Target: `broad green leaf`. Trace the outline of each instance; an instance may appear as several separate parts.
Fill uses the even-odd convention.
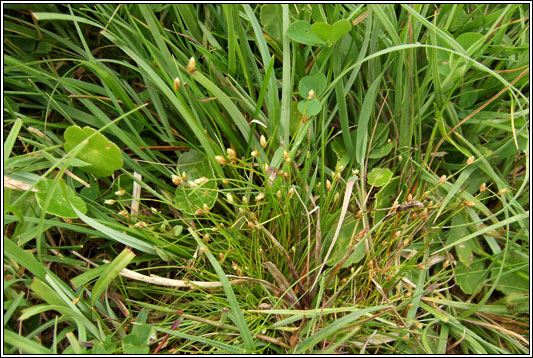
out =
[[[458,262],[455,271],[455,282],[459,285],[463,292],[470,295],[479,291],[483,287],[483,283],[487,276],[487,272],[485,266],[481,260],[476,260],[471,263],[470,267],[465,266],[462,262]]]
[[[461,94],[458,101],[458,105],[463,108],[469,108],[473,106],[477,100],[478,96],[478,91],[477,91],[472,87],[465,87],[461,93]]]
[[[347,216],[342,225],[333,250],[328,260],[327,265],[332,266],[338,264],[340,260],[344,257],[349,248],[350,243],[361,229],[360,220],[356,220],[353,216]],[[365,249],[364,240],[360,240],[356,245],[353,252],[343,264],[341,268],[345,268],[358,262],[365,257]],[[325,237],[325,242],[331,242],[334,235],[334,230],[330,230]],[[338,226],[335,222],[332,228]]]
[[[84,186],[79,193],[86,198],[90,200],[94,200],[98,197],[99,193],[99,188],[98,181],[93,178],[89,178],[89,181],[90,187],[88,188]]]
[[[100,354],[102,355],[107,354],[111,354],[116,348],[116,344],[117,343],[113,342],[113,339],[111,335],[107,335],[105,340],[103,341],[96,341],[91,351],[90,350],[90,354]]]
[[[472,55],[473,51],[471,48],[475,43],[484,37],[482,34],[478,33],[471,32],[467,32],[462,34],[458,36],[456,40],[466,51],[469,55]]]
[[[38,45],[34,53],[37,54],[41,55],[45,55],[52,51],[52,45],[48,42],[41,41]]]
[[[377,148],[372,149],[368,157],[372,159],[378,159],[383,157],[390,153],[393,147],[393,142],[389,142]]]
[[[302,120],[303,116],[298,109],[298,102],[292,101],[291,100],[290,115],[290,135],[293,136],[297,133],[297,130]]]
[[[387,168],[374,168],[367,176],[367,184],[376,187],[381,187],[389,183],[392,177],[393,173]]]
[[[466,237],[469,233],[468,229],[466,225],[466,212],[462,211],[453,216],[452,220],[451,225],[452,226],[447,235],[446,245],[452,245],[461,238]],[[474,241],[472,241],[476,239],[472,239],[461,243],[455,246],[455,251],[457,255],[458,260],[462,263],[469,269],[471,263],[473,259],[473,251],[475,247]]]
[[[399,188],[400,182],[400,177],[396,177],[391,179],[387,185],[383,186],[380,190],[375,196],[376,200],[375,199],[374,209],[382,209],[391,207],[394,200],[396,200],[399,193],[401,191],[405,193],[406,192],[405,185],[406,184],[402,185],[402,189]],[[386,215],[386,211],[382,210],[376,210],[374,217],[374,222],[379,222]]]
[[[374,133],[374,137],[372,141],[372,147],[380,147],[386,143],[388,138],[389,138],[389,127],[388,125],[384,123],[378,122],[376,125],[375,132],[373,128]]]
[[[54,181],[46,179],[38,183],[35,187],[40,191],[35,194],[39,206],[48,213],[54,215],[65,218],[78,218],[78,216],[71,207],[71,204],[77,208],[81,213],[85,214],[87,210],[86,204],[84,200],[78,196],[74,190],[66,184],[64,180],[59,180],[58,184],[55,188],[52,194],[50,202],[47,208],[44,208],[43,205],[49,192],[52,190]]]
[[[327,85],[327,81],[326,76],[322,73],[316,73],[316,74],[303,77],[299,82],[298,87],[300,96],[304,99],[308,98],[310,90],[314,90],[314,96],[316,97],[320,96],[325,89]]]
[[[206,205],[209,209],[213,207],[218,194],[214,173],[206,156],[198,151],[192,150],[182,154],[178,161],[178,169],[181,174],[186,173],[187,181],[185,181],[177,187],[174,201],[178,209],[193,216],[197,210],[205,210],[204,205]],[[206,178],[208,181],[201,182],[202,178]],[[199,180],[199,183],[194,182]]]
[[[319,101],[315,98],[311,99],[313,100],[303,100],[298,103],[298,111],[303,115],[308,116],[312,116],[316,115],[321,112],[322,106],[320,101]]]
[[[518,251],[510,251],[507,255],[502,274],[496,288],[507,295],[520,294],[529,293],[530,283],[530,269],[529,256],[523,254]],[[491,276],[497,276],[501,263],[496,264],[491,271]]]
[[[340,19],[335,24],[331,25],[324,22],[318,22],[311,25],[311,29],[319,38],[332,44],[340,39],[349,32],[352,26],[350,22],[345,19]]]
[[[124,351],[125,354],[143,354],[145,355],[149,353],[149,347],[145,342],[144,344],[139,342],[139,338],[137,335],[129,334],[122,338],[122,344]]]
[[[64,150],[68,152],[81,142],[86,140],[89,136],[94,135],[88,141],[88,143],[82,151],[77,154],[78,158],[91,165],[80,168],[87,172],[100,176],[109,176],[116,170],[120,169],[123,165],[122,155],[117,145],[110,141],[102,133],[96,133],[96,130],[90,127],[81,128],[77,125],[68,127],[64,134],[65,139]]]
[[[261,24],[266,32],[276,41],[281,42],[282,16],[282,7],[278,4],[266,4],[261,6],[260,15],[260,20]]]
[[[308,22],[304,21],[296,21],[290,25],[287,31],[287,36],[292,40],[296,42],[308,45],[324,45],[325,43],[318,35],[311,30],[311,26]]]
[[[107,266],[98,279],[94,285],[91,295],[90,302],[91,306],[94,306],[95,302],[100,298],[100,296],[107,288],[113,280],[120,272],[124,268],[128,265],[135,256],[135,255],[131,250],[126,248]]]

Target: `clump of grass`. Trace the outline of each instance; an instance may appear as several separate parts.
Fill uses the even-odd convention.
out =
[[[299,353],[435,353],[516,354],[529,352],[529,209],[529,41],[529,9],[523,5],[488,4],[344,5],[77,4],[7,4],[5,8],[4,184],[5,190],[4,351],[8,353]],[[121,156],[110,161],[115,144]]]

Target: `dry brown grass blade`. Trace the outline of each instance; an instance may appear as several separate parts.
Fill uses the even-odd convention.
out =
[[[336,242],[345,217],[347,212],[348,206],[355,181],[356,180],[350,179],[347,182],[345,193],[342,206],[341,212],[336,230],[333,239],[331,243],[324,259],[317,274],[313,284],[311,288],[311,295],[313,295],[315,287],[319,279],[321,273],[331,253]]]
[[[273,277],[276,282],[281,290],[285,294],[283,297],[291,307],[293,304],[297,309],[301,309],[301,306],[299,302],[296,294],[287,280],[279,270],[276,265],[271,262],[265,262],[264,265],[268,270]]]
[[[22,181],[8,177],[8,176],[4,175],[3,180],[4,178],[4,187],[6,188],[23,191],[26,191],[31,189],[32,192],[38,192],[40,191],[36,188],[31,188],[31,185]]]

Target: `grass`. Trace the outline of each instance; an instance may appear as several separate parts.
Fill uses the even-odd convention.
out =
[[[305,5],[119,4],[4,4],[4,354],[217,353],[529,354],[529,7],[523,4]],[[67,129],[78,134],[74,126],[94,128],[87,137],[64,136]]]

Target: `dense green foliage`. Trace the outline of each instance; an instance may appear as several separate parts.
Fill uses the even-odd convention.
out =
[[[4,4],[4,353],[379,353],[418,353],[521,354],[529,352],[529,6],[522,4],[308,5],[146,4]]]

